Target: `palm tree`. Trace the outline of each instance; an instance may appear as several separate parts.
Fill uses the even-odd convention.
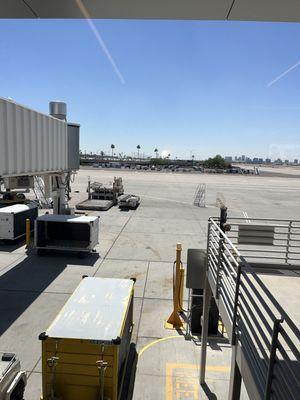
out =
[[[115,146],[114,144],[111,144],[112,158],[113,156],[113,154]]]
[[[139,151],[141,148],[141,146],[139,145],[137,145],[138,155],[138,160],[139,158]]]
[[[158,150],[156,147],[154,150],[155,155],[156,153],[156,158],[158,158]]]

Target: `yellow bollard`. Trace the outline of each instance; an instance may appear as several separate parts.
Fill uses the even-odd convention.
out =
[[[30,241],[31,237],[30,239],[31,234],[30,219],[26,219],[26,248],[28,249],[30,245]]]
[[[183,327],[182,319],[179,317],[179,313],[182,309],[183,289],[180,288],[183,287],[183,279],[182,278],[183,274],[181,271],[182,268],[181,259],[182,246],[179,242],[176,247],[176,268],[174,288],[173,297],[173,311],[168,319],[165,324],[165,328],[170,329],[179,329]],[[181,293],[182,290],[182,295]]]

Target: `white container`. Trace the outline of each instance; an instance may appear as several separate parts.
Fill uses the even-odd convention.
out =
[[[38,249],[61,250],[81,252],[92,252],[98,243],[99,227],[99,218],[94,216],[81,216],[45,214],[45,215],[38,217],[35,222],[35,247]]]
[[[58,119],[38,112],[25,107],[7,99],[0,98],[0,177],[4,177],[20,175],[36,175],[50,172],[63,171],[68,170],[68,141],[67,122]]]
[[[31,228],[33,231],[34,221],[38,215],[38,209],[37,205],[32,203],[27,205],[23,204],[18,204],[1,208],[0,209],[0,240],[14,240],[23,236],[26,234],[26,219],[30,219]]]

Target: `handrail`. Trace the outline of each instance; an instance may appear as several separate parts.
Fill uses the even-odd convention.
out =
[[[241,348],[247,358],[254,369],[252,373],[257,383],[257,389],[263,399],[271,399],[273,395],[272,389],[275,381],[284,379],[296,387],[300,387],[300,378],[293,368],[293,363],[296,359],[300,364],[300,353],[296,347],[300,347],[300,332],[298,328],[262,281],[248,262],[225,232],[223,232],[218,224],[219,219],[210,217],[209,221],[207,258],[208,262],[208,271],[214,278],[213,283],[217,301],[223,303],[223,308],[228,314],[227,323],[232,324],[228,331],[232,332],[230,340],[232,344],[242,344]],[[275,398],[286,399],[283,395],[284,391],[278,390]],[[262,221],[280,221],[276,219],[251,219],[251,222],[257,220]],[[293,223],[298,221],[280,220],[287,222],[293,229]],[[285,249],[281,252],[286,255],[287,247]],[[229,218],[237,220],[242,220],[242,218]],[[275,367],[280,361],[280,368]],[[297,397],[288,397],[292,400]],[[287,231],[292,235],[291,230]],[[292,340],[290,334],[294,336]]]

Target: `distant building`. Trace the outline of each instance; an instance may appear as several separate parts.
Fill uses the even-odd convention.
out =
[[[233,160],[232,156],[225,156],[225,161],[230,162],[234,161]]]
[[[259,159],[256,157],[253,158],[253,163],[256,164],[260,163],[259,162]]]
[[[244,162],[246,158],[245,155],[242,155],[241,158],[242,161]]]
[[[298,164],[298,159],[294,159],[294,164]]]
[[[261,164],[263,163],[263,158],[258,158],[258,163]]]
[[[266,158],[265,161],[266,164],[270,164],[271,163],[271,159],[270,158]]]
[[[285,160],[284,162],[287,166],[289,164],[289,160]]]

